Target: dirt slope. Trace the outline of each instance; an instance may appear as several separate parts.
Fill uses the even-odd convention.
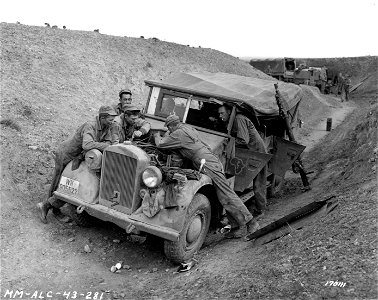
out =
[[[60,292],[83,293],[76,298],[83,300],[89,291],[103,293],[103,299],[231,299],[236,298],[259,299],[377,299],[376,256],[376,211],[372,208],[376,205],[377,111],[375,92],[362,95],[355,94],[351,103],[341,104],[337,98],[321,95],[312,87],[304,87],[305,97],[300,111],[305,123],[299,135],[305,141],[312,141],[312,150],[306,154],[305,165],[315,172],[311,180],[313,191],[302,194],[299,176],[291,175],[281,194],[270,200],[270,213],[284,204],[322,198],[333,193],[340,202],[339,209],[319,222],[259,248],[242,241],[222,241],[203,248],[197,256],[198,264],[191,272],[180,274],[175,273],[176,267],[165,259],[158,241],[152,240],[142,243],[129,237],[118,227],[102,223],[92,228],[82,228],[71,224],[62,224],[49,215],[49,225],[40,224],[34,205],[46,195],[53,166],[51,151],[79,124],[93,116],[102,103],[112,104],[117,101],[117,93],[120,88],[129,87],[135,91],[135,100],[142,103],[146,96],[143,80],[164,78],[172,72],[205,70],[226,72],[259,77],[266,76],[244,62],[216,50],[195,48],[158,41],[101,35],[93,32],[68,31],[1,23],[1,28],[1,228],[1,299],[8,290],[54,292],[54,299],[67,299]],[[314,136],[314,128],[324,125],[324,119],[338,111],[348,113],[356,107],[347,119],[315,146],[319,139]],[[121,260],[130,267],[117,274],[109,273],[110,266]],[[346,282],[345,288],[323,286],[329,280]],[[84,245],[90,245],[91,253],[84,252]]]

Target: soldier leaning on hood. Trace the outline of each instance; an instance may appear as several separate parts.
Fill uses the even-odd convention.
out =
[[[92,149],[97,149],[102,152],[107,146],[119,143],[119,126],[114,120],[117,115],[114,109],[110,106],[101,106],[99,110],[99,114],[93,121],[89,121],[80,126],[72,137],[62,143],[56,152],[55,159],[55,170],[47,199],[37,204],[40,219],[43,223],[47,223],[47,216],[48,212],[51,208],[55,208],[54,213],[60,215],[60,209],[65,203],[64,201],[57,199],[53,193],[58,187],[61,174],[69,162],[73,160],[73,169],[77,168],[84,157],[84,153]]]
[[[147,121],[141,116],[141,110],[137,107],[132,105],[128,105],[124,107],[124,111],[121,115],[116,117],[115,120],[119,125],[119,140],[121,143],[125,141],[130,140],[148,141],[150,134],[151,124]]]
[[[205,159],[206,163],[200,172],[209,176],[212,180],[218,199],[228,214],[228,216],[233,218],[238,227],[231,231],[226,237],[229,238],[240,238],[256,230],[259,226],[247,208],[228,183],[224,173],[223,166],[217,156],[212,153],[208,145],[201,140],[197,131],[189,125],[181,123],[179,117],[175,115],[171,115],[166,118],[165,125],[170,133],[161,138],[160,133],[155,133],[154,138],[156,146],[161,149],[176,150],[185,158],[191,160],[195,169],[199,170],[201,159]]]

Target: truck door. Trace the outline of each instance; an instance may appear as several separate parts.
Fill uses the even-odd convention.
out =
[[[253,180],[265,165],[266,166],[268,162],[273,156],[270,154],[262,153],[254,151],[247,149],[239,148],[235,148],[235,157],[229,159],[226,164],[226,172],[227,174],[235,176],[234,190],[239,192],[243,192],[247,188],[252,186]]]
[[[279,176],[284,177],[286,172],[303,151],[305,148],[305,146],[274,136],[273,141],[273,156],[269,163],[269,171],[274,174]]]

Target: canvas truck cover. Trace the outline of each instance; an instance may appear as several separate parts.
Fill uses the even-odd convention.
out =
[[[237,102],[242,106],[248,106],[254,110],[257,116],[278,116],[279,113],[275,98],[275,91],[274,84],[277,80],[268,80],[249,77],[226,73],[218,73],[202,72],[200,73],[178,73],[164,80],[158,81],[146,80],[145,84],[175,90],[177,90],[197,95],[212,97],[221,100],[229,100]],[[287,105],[286,109],[289,110],[295,106],[302,98],[302,89],[296,85],[288,83],[279,82],[279,90]]]

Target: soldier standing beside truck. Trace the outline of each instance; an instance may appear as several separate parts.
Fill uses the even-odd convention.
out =
[[[242,148],[247,148],[254,151],[265,153],[267,153],[264,141],[263,140],[253,124],[247,117],[240,113],[236,113],[235,119],[231,131],[231,136],[235,137],[235,146]],[[255,216],[261,215],[266,208],[266,186],[267,170],[266,165],[255,178],[251,184],[250,188],[253,187],[254,192],[255,208],[254,212]],[[218,108],[218,113],[221,120],[226,123],[229,121],[231,113],[231,108],[224,105]]]
[[[206,159],[205,164],[201,172],[207,175],[211,178],[216,191],[217,197],[230,217],[240,226],[230,232],[226,237],[231,238],[240,238],[245,236],[258,228],[258,223],[254,220],[252,215],[247,208],[233,190],[225,178],[223,167],[220,161],[200,139],[197,131],[189,125],[181,123],[179,117],[175,115],[171,115],[167,117],[165,124],[168,128],[170,134],[161,137],[159,132],[154,134],[155,143],[158,148],[176,150],[185,158],[191,160],[195,169],[200,170],[200,159]]]
[[[344,87],[345,101],[348,101],[349,99],[349,92],[351,85],[350,75],[348,73],[345,77],[344,82]]]
[[[56,153],[55,158],[55,170],[47,199],[37,204],[40,219],[43,223],[47,223],[46,217],[50,209],[53,208],[59,209],[67,202],[57,199],[53,193],[58,188],[60,177],[64,169],[71,160],[78,160],[77,168],[83,158],[83,153],[93,149],[103,150],[110,145],[117,144],[119,140],[118,135],[118,126],[114,121],[114,119],[117,115],[114,109],[110,106],[101,106],[99,110],[99,114],[93,121],[89,121],[80,126],[72,137],[61,144]]]

